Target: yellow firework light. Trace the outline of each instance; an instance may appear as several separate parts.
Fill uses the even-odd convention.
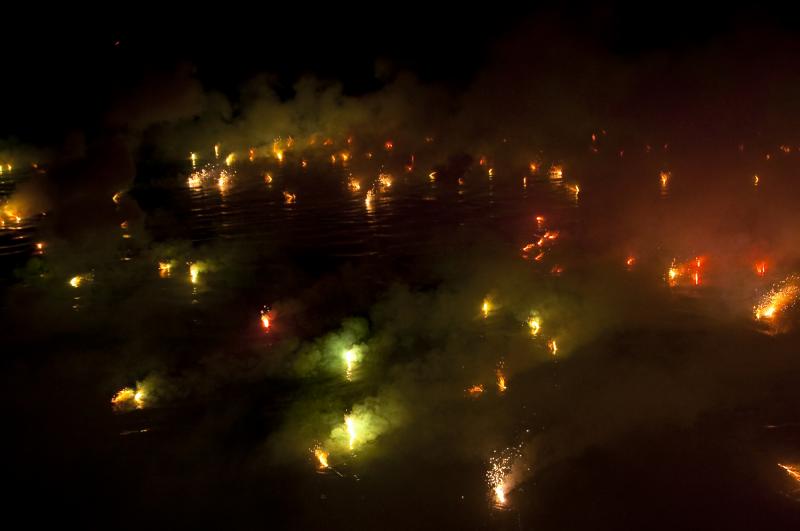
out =
[[[506,378],[501,368],[496,369],[496,376],[497,382],[498,392],[503,393],[507,390]]]
[[[142,409],[146,406],[147,394],[143,384],[137,383],[136,389],[126,387],[117,392],[111,399],[112,409],[117,412],[122,412],[131,411],[137,409]]]
[[[329,468],[328,458],[329,454],[324,449],[319,446],[316,446],[313,451],[314,455],[317,460],[320,469],[325,469]]]
[[[190,282],[193,284],[197,284],[199,281],[200,274],[206,270],[205,264],[201,262],[189,262],[189,270]]]
[[[428,176],[430,182],[435,182],[437,174],[437,172],[435,171],[433,171],[429,173]]]
[[[69,280],[69,285],[74,288],[78,288],[86,282],[91,281],[91,276],[86,274],[81,275],[77,275],[73,277]]]
[[[296,201],[296,194],[288,192],[289,191],[285,191],[283,192],[284,202],[286,204],[294,204]]]
[[[361,188],[360,182],[355,178],[351,176],[351,177],[348,178],[348,187],[351,191],[356,192],[360,190]]]
[[[343,352],[343,357],[345,364],[345,376],[348,381],[352,380],[352,375],[355,364],[358,362],[359,353],[356,347],[352,347]]]
[[[233,153],[229,153],[225,159],[225,164],[230,167],[235,161],[235,154]]]
[[[765,294],[754,308],[754,315],[756,320],[769,320],[773,319],[779,314],[795,304],[800,294],[800,278],[795,275],[791,275],[773,286],[770,291]]]
[[[169,277],[171,273],[172,263],[168,261],[164,261],[158,263],[159,271],[159,275],[163,278]]]
[[[197,159],[197,154],[193,152],[191,152],[189,157],[191,161],[193,169],[196,165]]]
[[[512,469],[517,461],[522,457],[522,444],[518,446],[506,448],[501,451],[495,451],[489,460],[489,468],[486,473],[486,477],[494,502],[497,507],[504,507],[507,503],[507,494],[511,488],[512,484]]]
[[[123,192],[121,191],[116,193],[112,196],[112,200],[115,204],[119,204],[120,203]]]
[[[555,338],[548,340],[547,345],[548,348],[550,352],[553,356],[557,355],[558,349],[557,342]]]
[[[466,389],[467,394],[472,397],[477,397],[481,395],[484,391],[484,386],[480,384],[476,384]]]
[[[365,198],[365,204],[368,209],[371,209],[375,194],[373,190],[368,190],[366,195]]]
[[[353,450],[357,435],[356,424],[355,419],[350,415],[346,415],[344,418],[346,429],[348,436],[348,441],[349,449]]]
[[[218,159],[220,155],[220,144],[215,144],[214,147],[215,158],[217,158]]]
[[[537,336],[541,328],[541,321],[539,317],[533,314],[527,319],[527,325],[529,329],[532,336]]]
[[[273,182],[273,178],[272,175],[268,172],[264,174],[264,180],[266,184],[270,184]]]
[[[393,180],[392,176],[389,174],[381,173],[378,178],[378,181],[382,189],[390,188],[392,186]]]
[[[559,165],[554,165],[550,167],[549,175],[550,179],[555,180],[561,180],[563,177],[563,167]]]
[[[488,317],[491,312],[493,308],[493,306],[491,301],[488,297],[483,300],[481,308],[481,311],[484,318],[488,318]]]
[[[666,188],[671,177],[671,173],[667,171],[661,171],[659,175],[660,183],[662,188]]]

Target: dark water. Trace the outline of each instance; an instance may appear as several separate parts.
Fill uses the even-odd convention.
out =
[[[362,189],[348,190],[346,169],[271,169],[242,163],[224,190],[215,183],[219,168],[199,187],[186,186],[186,174],[161,176],[131,189],[108,233],[79,253],[57,237],[44,255],[45,273],[18,272],[4,293],[2,337],[15,501],[32,502],[91,527],[353,529],[449,528],[480,529],[760,528],[795,529],[800,522],[799,483],[777,465],[800,463],[797,335],[788,323],[783,334],[771,334],[750,317],[754,297],[793,266],[785,261],[763,280],[751,274],[749,256],[733,261],[749,243],[737,243],[741,228],[692,238],[682,229],[706,218],[688,215],[696,195],[677,180],[667,190],[641,168],[600,166],[556,179],[513,169],[473,169],[463,179],[395,171],[391,187],[377,190],[369,208],[364,197],[375,178],[357,175]],[[504,506],[496,505],[485,476],[492,452],[519,445]],[[49,234],[41,221],[2,232],[2,253],[24,264],[35,242]],[[114,414],[109,400],[118,389],[155,377],[146,408]],[[671,259],[688,260],[702,254],[710,259],[699,285],[684,277],[672,288],[663,278]],[[363,411],[365,437],[352,451],[338,443],[345,413]],[[344,375],[339,346],[358,343],[366,350],[350,381]],[[520,249],[549,231],[559,231],[540,261]],[[732,201],[756,209],[749,182],[735,189]],[[310,450],[317,443],[328,449],[331,468],[320,471]],[[368,331],[353,339],[342,322],[361,317]],[[267,304],[274,318],[269,334],[260,329],[259,311]],[[533,338],[525,324],[532,311],[542,318],[541,334]],[[189,282],[187,261],[206,264],[196,284]],[[92,280],[75,289],[66,284],[71,275],[91,272]],[[501,393],[494,384],[498,366],[506,374],[508,389]],[[157,263],[169,259],[174,265],[168,277],[159,277]],[[464,390],[480,382],[486,390],[476,399]],[[619,184],[609,185],[609,174],[627,172]],[[485,297],[492,301],[488,317],[480,312]],[[548,339],[559,340],[555,357],[547,348]],[[283,191],[297,194],[295,202],[286,204]]]

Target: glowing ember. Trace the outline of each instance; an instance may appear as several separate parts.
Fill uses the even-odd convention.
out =
[[[671,173],[667,171],[661,171],[659,175],[661,186],[662,188],[666,188],[670,179],[671,175]]]
[[[393,148],[393,142],[391,141],[386,141],[384,145],[384,148],[388,151],[392,150]]]
[[[552,339],[548,340],[547,345],[548,348],[550,352],[553,356],[557,355],[558,349],[556,339]]]
[[[666,279],[670,287],[678,286],[682,279],[690,279],[691,284],[698,286],[702,283],[701,271],[705,260],[703,257],[697,257],[693,259],[682,263],[677,263],[674,258],[666,273]]]
[[[220,155],[220,144],[215,144],[214,147],[215,158],[217,158],[218,159]]]
[[[283,191],[284,203],[287,204],[294,204],[296,201],[296,194],[291,193],[287,191]]]
[[[484,386],[481,384],[476,384],[466,389],[467,394],[468,394],[473,397],[476,397],[480,395],[484,392]]]
[[[270,320],[271,318],[269,310],[263,309],[260,314],[260,318],[261,324],[263,329],[268,332],[270,328],[271,322]]]
[[[429,173],[428,176],[430,182],[435,182],[437,173],[436,171],[433,171]]]
[[[760,261],[755,264],[755,270],[757,275],[762,277],[766,275],[767,265],[765,261]]]
[[[344,420],[345,424],[348,435],[349,441],[349,449],[353,451],[355,441],[357,436],[355,421],[351,415],[345,415]]]
[[[130,411],[136,409],[144,409],[146,398],[146,393],[144,387],[140,384],[138,384],[135,390],[131,388],[123,388],[114,395],[111,400],[113,411],[120,412]]]
[[[224,170],[220,172],[217,183],[219,189],[224,192],[227,188],[230,183],[231,175]]]
[[[535,174],[538,170],[538,165],[534,162],[530,162],[529,166],[530,172]]]
[[[800,294],[800,280],[796,275],[791,275],[773,286],[769,292],[764,295],[758,305],[754,307],[755,320],[768,320],[773,319],[776,315],[793,306]]]
[[[87,277],[83,275],[76,275],[69,280],[69,285],[74,288],[77,288],[87,280]]]
[[[635,257],[633,256],[628,256],[625,263],[626,265],[629,269],[632,268],[636,261]]]
[[[273,178],[272,175],[268,172],[264,174],[264,180],[266,184],[270,184],[273,182]]]

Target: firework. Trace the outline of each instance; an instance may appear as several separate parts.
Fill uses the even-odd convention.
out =
[[[533,314],[527,319],[527,325],[529,329],[532,336],[537,336],[541,328],[541,321],[539,317]]]
[[[799,482],[800,482],[800,466],[796,464],[794,465],[786,465],[778,463],[778,466],[784,470],[790,477]]]
[[[780,313],[792,307],[795,303],[800,295],[800,279],[795,275],[791,275],[775,285],[762,297],[760,301],[754,308],[754,315],[756,320],[772,320]]]
[[[76,288],[80,287],[83,284],[92,280],[92,274],[80,274],[82,275],[77,275],[71,278],[68,282],[71,287]]]
[[[484,386],[481,384],[476,384],[466,389],[466,393],[470,396],[475,398],[481,395],[484,391]]]
[[[123,192],[121,191],[116,193],[112,196],[112,200],[115,204],[119,204],[120,203]]]
[[[112,409],[116,412],[124,412],[136,409],[143,409],[145,405],[147,394],[142,383],[137,383],[136,389],[126,387],[117,392],[111,399]]]
[[[260,319],[262,327],[267,333],[270,329],[271,323],[271,318],[270,311],[266,308],[261,310],[260,315]]]
[[[164,278],[169,277],[171,273],[172,263],[169,261],[163,261],[158,263],[159,273],[159,277]]]
[[[662,190],[663,189],[667,188],[669,180],[670,180],[671,176],[671,172],[665,171],[661,171],[659,175],[659,177]]]
[[[682,263],[678,263],[674,258],[668,269],[666,275],[667,283],[671,288],[683,283],[684,279],[689,279],[690,283],[696,286],[700,285],[702,280],[701,273],[702,268],[705,261],[704,257],[697,257]]]
[[[225,164],[230,167],[235,161],[235,154],[233,153],[229,153],[225,159]]]
[[[361,188],[360,182],[352,176],[348,178],[348,187],[351,191],[356,192],[360,190]]]
[[[633,255],[629,255],[626,259],[625,263],[627,268],[630,269],[635,265],[636,259]]]
[[[757,187],[759,183],[759,177],[756,173],[756,175],[754,175],[753,182],[754,186]]]
[[[220,155],[220,144],[215,144],[214,147],[215,158],[218,159]]]
[[[488,297],[483,300],[481,308],[481,311],[484,318],[488,318],[489,315],[492,310],[492,303],[491,301]]]
[[[551,180],[561,180],[563,177],[563,167],[559,165],[554,165],[550,167],[549,176]]]
[[[354,346],[348,349],[343,352],[343,358],[345,365],[345,376],[348,381],[352,381],[353,371],[355,366],[358,361],[360,361],[360,353],[357,347]]]
[[[429,173],[428,176],[430,182],[435,182],[437,174],[437,172],[435,171],[433,171]]]
[[[319,469],[325,469],[329,468],[328,458],[329,454],[321,446],[317,445],[313,450],[314,455],[318,462]]]
[[[551,338],[553,339],[548,340],[547,345],[548,348],[551,354],[551,355],[556,356],[558,351],[558,348],[557,343],[555,338]]]
[[[759,261],[754,265],[755,271],[757,275],[762,277],[766,275],[767,265],[765,261]]]
[[[373,199],[374,201],[375,194],[373,190],[368,190],[366,195],[365,198],[365,204],[368,210],[372,207]]]
[[[197,158],[197,154],[193,152],[191,152],[189,157],[193,168],[196,166]]]
[[[264,175],[264,181],[266,184],[270,184],[273,182],[273,178],[271,174],[272,173],[266,172]]]
[[[381,173],[378,178],[378,182],[382,190],[390,188],[392,186],[393,180],[391,174]]]
[[[348,441],[349,449],[353,451],[355,442],[357,435],[355,420],[351,415],[346,415],[344,418],[346,429],[348,436]]]
[[[496,506],[501,507],[505,506],[507,502],[506,496],[512,486],[512,470],[517,461],[522,457],[522,444],[507,448],[501,451],[494,451],[489,460],[489,467],[486,473],[486,479]]]
[[[284,202],[286,204],[294,204],[296,201],[296,194],[288,192],[289,191],[285,191],[283,192]]]
[[[197,284],[199,281],[199,277],[200,273],[204,272],[206,268],[202,262],[193,262],[188,263],[189,267],[189,271],[190,281],[193,284]]]
[[[538,164],[534,162],[530,162],[529,165],[529,169],[532,174],[534,174],[538,172]]]
[[[502,367],[501,367],[496,370],[496,379],[498,391],[500,393],[504,393],[507,389],[506,378],[503,372]]]

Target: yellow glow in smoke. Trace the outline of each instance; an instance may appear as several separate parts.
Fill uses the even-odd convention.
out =
[[[69,285],[73,287],[73,288],[77,288],[83,283],[84,279],[84,277],[80,275],[76,275],[69,280]]]
[[[318,446],[314,450],[314,454],[318,462],[318,466],[322,469],[325,469],[329,467],[328,458],[329,454],[324,450]]]
[[[225,160],[225,164],[230,167],[235,161],[235,154],[233,153],[229,153],[231,154],[228,154]]]
[[[172,264],[173,263],[166,261],[162,262],[159,262],[159,275],[163,278],[170,276],[171,272]]]
[[[349,449],[353,451],[357,433],[356,428],[355,421],[351,415],[345,415],[344,420],[349,439]]]
[[[214,147],[215,158],[218,159],[220,155],[220,144],[215,144]]]
[[[537,336],[540,330],[541,326],[541,322],[540,318],[534,315],[531,315],[527,322],[530,332],[532,336]]]
[[[488,297],[483,300],[481,308],[481,312],[482,312],[484,318],[488,318],[489,315],[492,310],[492,305],[491,301]]]
[[[558,349],[557,343],[555,338],[549,340],[547,344],[548,348],[553,356],[557,355]]]

